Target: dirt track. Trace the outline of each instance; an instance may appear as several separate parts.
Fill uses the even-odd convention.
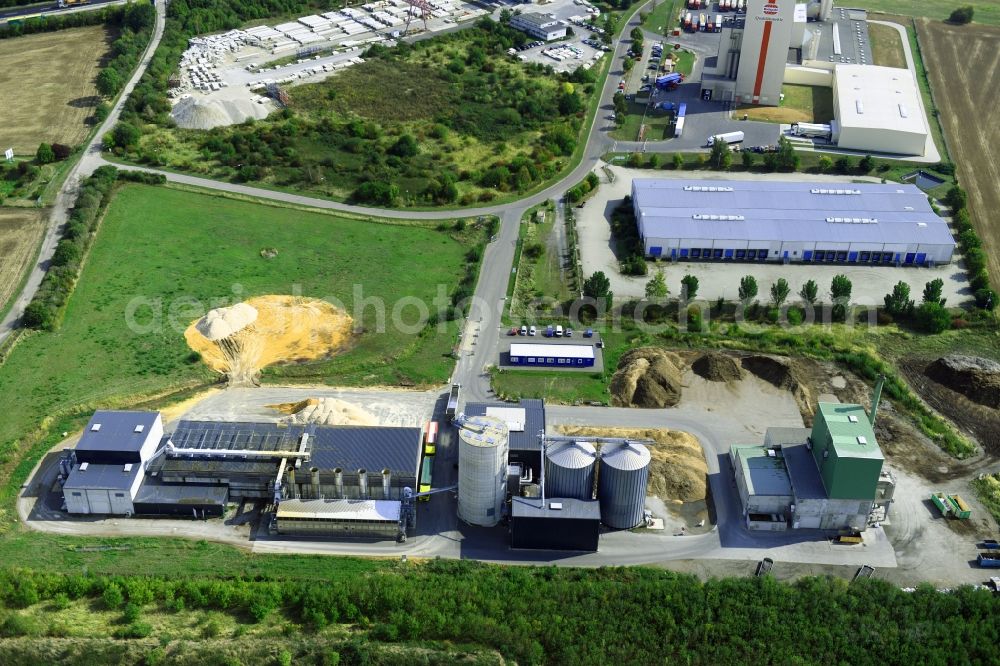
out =
[[[993,117],[993,111],[1000,100],[1000,28],[976,24],[956,26],[926,19],[917,19],[916,24],[923,58],[929,69],[929,75],[951,157],[956,164],[961,185],[968,192],[968,206],[976,228],[983,241],[990,274],[994,281],[1000,280],[1000,218],[995,213],[1000,207],[1000,156],[995,149],[1000,141],[1000,124]]]

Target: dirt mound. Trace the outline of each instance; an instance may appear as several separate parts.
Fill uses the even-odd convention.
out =
[[[738,361],[734,358],[724,354],[711,352],[702,355],[694,361],[691,368],[694,373],[707,380],[717,382],[740,381],[743,377],[743,372]]]
[[[812,393],[805,382],[801,379],[792,363],[788,358],[763,355],[752,355],[741,358],[741,362],[743,369],[778,388],[791,392],[805,421],[809,421],[815,412],[815,402]]]
[[[283,422],[298,424],[337,425],[349,425],[372,426],[379,425],[377,419],[367,411],[351,403],[335,398],[310,398],[299,402],[268,405],[268,407],[289,415]]]
[[[668,501],[693,502],[705,500],[707,489],[706,483],[708,470],[701,445],[695,437],[685,432],[664,429],[606,428],[583,426],[557,426],[557,430],[566,435],[620,437],[649,440],[656,443],[650,447],[651,458],[649,482],[647,493]]]
[[[936,382],[964,395],[975,402],[993,408],[1000,408],[1000,364],[985,358],[961,355],[950,355],[935,360],[925,369],[925,374]]]
[[[247,346],[253,349],[256,370],[272,364],[314,360],[331,356],[344,348],[352,337],[352,319],[345,312],[322,300],[292,296],[270,295],[248,299],[245,303],[257,310],[257,317],[252,329],[247,329],[254,339],[247,341]],[[222,348],[199,331],[197,320],[190,325],[184,335],[190,348],[200,353],[204,362],[218,372],[229,373],[231,368]]]
[[[255,104],[248,99],[204,99],[196,97],[187,97],[181,99],[169,113],[179,127],[187,129],[208,129],[242,123],[250,118],[264,119],[274,109],[271,104]]]
[[[616,406],[652,408],[675,406],[681,399],[681,368],[684,364],[677,355],[660,349],[647,347],[631,350],[621,357],[617,370],[610,381],[611,403]]]

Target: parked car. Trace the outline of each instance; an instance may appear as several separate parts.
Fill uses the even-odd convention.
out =
[[[567,337],[572,337],[573,335],[573,329],[571,328],[566,328],[565,331],[564,336]]]
[[[534,336],[538,333],[537,332],[536,326],[532,325],[529,329],[528,331],[528,335],[530,336]]]
[[[520,328],[520,334],[521,336],[525,336],[528,334],[528,330],[526,326],[522,325]]]
[[[558,337],[562,337],[563,335],[563,328],[560,324],[555,327],[555,336]]]
[[[552,325],[548,325],[545,330],[544,332],[544,336],[547,337],[553,337],[554,333],[554,330]]]
[[[508,335],[513,336],[517,336],[518,334],[518,329],[517,327],[513,327],[509,330]]]
[[[583,333],[583,337],[588,338],[594,337],[593,336],[593,331],[591,328],[587,328]]]

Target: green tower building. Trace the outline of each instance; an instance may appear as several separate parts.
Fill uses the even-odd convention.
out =
[[[861,405],[819,402],[811,434],[812,453],[829,499],[847,499],[870,500],[876,498],[876,488],[884,461],[884,457],[876,440],[867,412]]]

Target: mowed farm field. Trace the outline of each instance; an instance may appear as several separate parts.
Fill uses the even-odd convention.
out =
[[[263,205],[161,187],[126,185],[114,196],[58,331],[34,333],[20,341],[0,370],[0,480],[27,457],[25,445],[35,446],[39,435],[73,428],[59,421],[99,407],[126,406],[142,399],[215,382],[218,378],[187,346],[182,331],[208,309],[266,294],[285,294],[339,300],[352,315],[359,298],[384,302],[389,313],[398,299],[406,297],[430,304],[440,286],[447,294],[466,272],[466,254],[473,241],[473,224],[460,233],[415,223],[385,223]],[[458,326],[432,327],[420,335],[395,326],[387,314],[385,331],[378,331],[377,302],[367,306],[355,322],[365,328],[342,355],[295,368],[307,383],[427,385],[446,381],[453,363],[451,352]],[[403,315],[407,324],[415,319],[411,307]]]
[[[0,208],[0,312],[4,311],[8,301],[20,285],[23,276],[34,259],[45,228],[44,216],[39,209]]]
[[[0,88],[3,92],[3,100],[0,104],[0,151],[13,146],[17,154],[33,154],[41,142],[75,145],[84,139],[89,129],[86,123],[99,101],[95,84],[100,65],[109,48],[109,32],[102,26],[92,26],[0,40]]]
[[[927,65],[936,104],[939,110],[950,153],[957,165],[959,182],[968,193],[970,213],[983,241],[988,260],[989,272],[994,281],[1000,280],[1000,204],[1000,153],[996,148],[1000,143],[1000,123],[993,117],[1000,100],[1000,28],[980,25],[954,26],[921,18],[916,23],[924,61]]]

